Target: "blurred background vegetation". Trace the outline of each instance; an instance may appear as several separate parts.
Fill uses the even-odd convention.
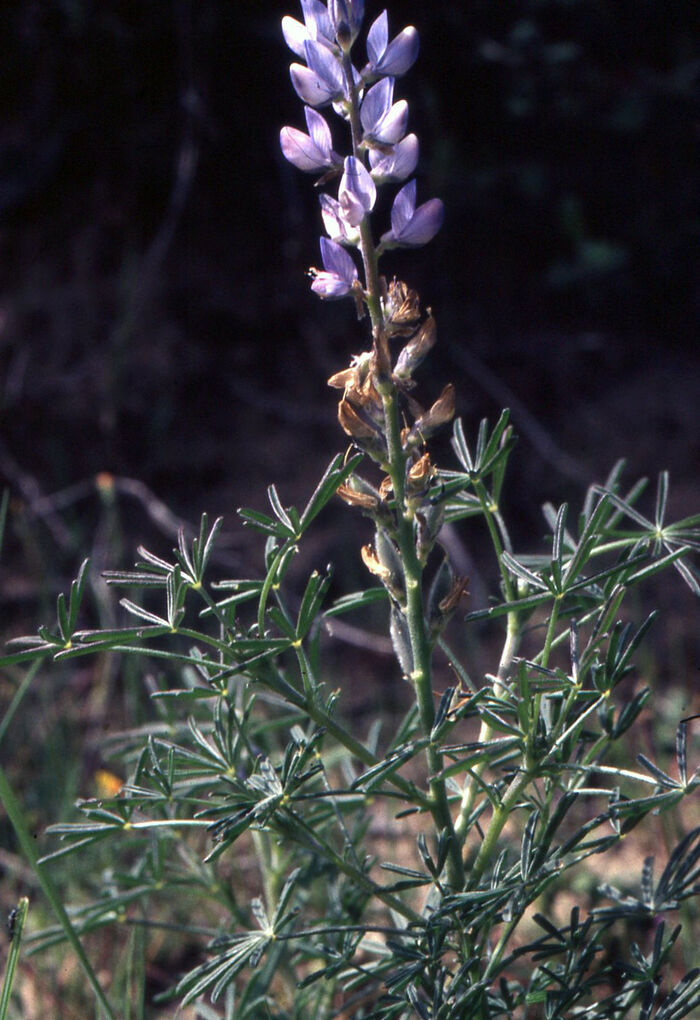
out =
[[[305,269],[317,262],[320,219],[312,181],[284,162],[277,147],[281,125],[303,126],[302,108],[290,85],[279,19],[297,8],[290,0],[5,0],[0,15],[0,475],[13,496],[0,577],[4,637],[27,631],[51,617],[53,600],[87,553],[93,554],[93,613],[104,624],[115,616],[98,570],[128,564],[140,540],[166,554],[179,523],[196,520],[202,510],[227,516],[219,567],[226,573],[259,570],[260,551],[237,526],[233,510],[242,503],[262,507],[265,486],[275,480],[287,502],[301,502],[343,440],[326,380],[367,342],[350,305],[322,305],[309,292]],[[698,509],[700,448],[700,188],[700,10],[695,0],[401,0],[389,9],[391,34],[413,22],[422,36],[419,63],[398,86],[421,142],[419,196],[444,198],[447,222],[437,240],[424,251],[390,255],[384,267],[417,288],[438,319],[439,344],[423,374],[426,403],[451,379],[469,430],[509,405],[520,437],[507,512],[522,543],[544,533],[538,505],[545,499],[579,501],[588,480],[602,481],[617,457],[628,457],[631,477],[671,470],[671,516]],[[24,705],[2,749],[39,831],[91,788],[105,730],[144,710],[141,678],[107,663],[88,663],[66,675],[45,677]],[[677,711],[690,711],[700,648],[690,595],[674,574],[652,593],[665,612],[645,678],[664,685],[671,740]],[[365,581],[348,535],[367,536],[361,524],[341,507],[321,522],[311,558],[337,560],[346,590]],[[466,536],[464,548],[476,601],[488,592],[483,535]],[[11,837],[2,822],[2,866],[8,879],[3,908],[23,885]],[[380,640],[369,651],[353,648],[371,682],[385,665]],[[359,714],[377,704],[374,694],[355,688]],[[19,679],[0,677],[0,699],[6,704]],[[368,21],[384,6],[366,0]]]

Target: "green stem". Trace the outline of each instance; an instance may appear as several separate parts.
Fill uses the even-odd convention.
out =
[[[517,774],[511,782],[499,805],[495,810],[472,868],[469,880],[470,887],[475,888],[478,884],[495,851],[499,837],[522,791],[530,781],[532,777],[529,771],[524,771]]]
[[[337,868],[344,874],[353,880],[358,886],[379,899],[401,916],[410,922],[418,922],[422,919],[415,911],[394,894],[385,890],[374,882],[367,874],[338,853],[327,841],[322,839],[303,819],[296,815],[293,820],[295,825],[302,829],[308,838],[309,842],[323,858],[331,859]]]
[[[511,612],[507,617],[507,626],[506,639],[504,644],[494,685],[494,693],[497,697],[502,691],[501,683],[508,675],[520,641],[521,632],[517,613]],[[455,826],[455,831],[462,844],[468,832],[467,823],[473,811],[479,787],[478,780],[484,772],[487,762],[484,760],[476,764],[474,771],[475,775],[470,775],[465,783],[460,810]],[[479,743],[486,745],[493,735],[493,728],[488,722],[482,721],[478,739]]]
[[[10,726],[12,719],[28,690],[43,661],[43,657],[34,661],[23,678],[16,691],[0,723],[0,744]]]
[[[388,455],[387,467],[395,497],[396,535],[403,567],[406,590],[405,614],[409,632],[413,664],[413,670],[410,677],[415,692],[424,734],[430,738],[435,716],[432,686],[432,649],[426,632],[422,582],[423,568],[417,556],[412,515],[406,505],[405,480],[406,454],[402,448],[396,390],[392,382],[387,392],[382,392]],[[439,831],[445,830],[450,838],[450,849],[448,859],[448,878],[452,888],[461,889],[465,881],[460,845],[455,833],[444,781],[440,776],[442,769],[442,756],[437,746],[429,739],[426,751],[430,780],[431,813]]]
[[[513,602],[518,596],[511,576],[504,564],[502,559],[503,553],[510,544],[506,533],[503,540],[496,521],[498,510],[481,479],[475,479],[473,483],[474,489],[479,500],[497,559],[502,580],[504,596],[507,602]]]
[[[559,608],[562,596],[557,595],[554,600],[546,634],[544,646],[542,651],[536,660],[542,667],[546,668],[548,664],[555,636],[556,625],[558,621],[559,613]]]
[[[108,1020],[116,1020],[116,1016],[111,1007],[92,967],[50,876],[39,863],[32,838],[26,826],[21,808],[5,775],[4,771],[0,766],[0,796],[21,848],[37,877],[39,883],[64,932],[66,939],[73,949],[83,969],[97,1001]]]
[[[20,951],[21,940],[29,902],[27,897],[22,897],[12,914],[12,930],[10,934],[11,941],[7,959],[6,971],[0,998],[0,1020],[5,1020],[10,1003],[11,994]]]
[[[387,443],[387,471],[391,479],[395,499],[397,539],[406,583],[406,617],[410,638],[413,662],[412,682],[415,690],[424,734],[430,737],[435,715],[432,690],[431,649],[425,625],[422,585],[422,568],[416,553],[413,520],[406,505],[405,490],[405,476],[407,457],[401,442],[401,430],[396,385],[390,380],[377,387],[382,397]],[[461,889],[465,881],[460,847],[455,835],[444,779],[440,778],[442,757],[437,747],[430,741],[426,751],[430,776],[430,810],[439,831],[446,830],[450,839],[448,862],[448,878],[453,888]],[[373,242],[369,217],[365,216],[360,224],[360,246],[365,276],[365,298],[371,321],[373,336],[376,341],[384,325],[381,301],[377,251]],[[353,153],[356,159],[361,159],[362,130],[359,115],[359,103],[349,54],[344,54],[343,61]]]
[[[520,792],[529,780],[529,773],[525,771],[516,776],[494,813],[471,870],[469,881],[471,887],[477,885],[495,849],[497,841]],[[518,597],[513,581],[502,560],[505,544],[509,545],[507,533],[502,536],[497,525],[495,517],[497,510],[483,483],[477,478],[473,484],[481,505],[499,566],[506,601],[511,603]],[[512,611],[507,614],[506,636],[494,685],[494,695],[502,694],[502,683],[509,674],[521,637],[521,629],[517,612]],[[475,768],[476,776],[470,776],[465,784],[460,811],[456,825],[457,834],[463,842],[468,832],[467,823],[473,811],[479,787],[478,781],[486,767],[487,762],[483,761]],[[488,743],[493,734],[493,727],[483,720],[478,738],[480,743]]]

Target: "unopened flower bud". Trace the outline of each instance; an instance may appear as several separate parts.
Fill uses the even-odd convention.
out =
[[[338,44],[347,54],[350,50],[360,29],[364,11],[364,0],[329,0],[328,10]]]

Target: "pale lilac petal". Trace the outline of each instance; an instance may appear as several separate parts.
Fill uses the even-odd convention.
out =
[[[387,12],[383,11],[370,28],[367,39],[367,52],[370,68],[374,74],[398,76],[404,74],[416,60],[419,48],[419,38],[417,30],[412,26],[408,26],[389,43],[388,38],[388,21]]]
[[[317,111],[310,107],[305,107],[305,117],[309,131],[310,138],[321,154],[325,156],[325,164],[330,165],[332,161],[330,157],[332,149],[332,141],[330,129],[324,117]]]
[[[417,246],[428,243],[435,236],[442,226],[444,215],[444,205],[440,199],[435,198],[427,201],[417,208],[410,222],[406,226],[398,239],[402,245]]]
[[[320,238],[320,244],[324,268],[328,271],[334,273],[351,285],[358,276],[358,272],[353,260],[346,250],[339,244],[326,238]]]
[[[333,45],[334,40],[334,30],[326,6],[319,0],[300,0],[305,23],[311,39]]]
[[[310,137],[301,131],[293,127],[286,126],[281,129],[280,136],[280,143],[282,152],[285,158],[299,169],[306,172],[318,171],[327,165],[326,161],[323,155]]]
[[[321,250],[324,267],[324,271],[313,270],[314,279],[311,286],[313,291],[322,297],[331,299],[343,297],[350,293],[355,282],[358,278],[358,271],[351,257],[340,245],[333,241],[321,237]]]
[[[398,192],[391,213],[392,229],[380,239],[385,247],[404,246],[410,247],[423,245],[432,239],[440,229],[444,218],[444,206],[440,199],[431,199],[415,210],[415,179]]]
[[[386,144],[396,144],[404,135],[406,130],[408,119],[408,105],[405,100],[401,100],[393,105],[390,110],[377,126],[375,133],[375,139]]]
[[[305,51],[304,46],[306,41],[310,39],[309,31],[303,24],[290,16],[285,16],[282,20],[282,29],[285,41],[290,49],[298,56],[305,60]]]
[[[339,243],[345,243],[356,244],[359,240],[359,233],[344,220],[339,202],[325,193],[319,196],[322,216],[325,228],[330,238]]]
[[[384,154],[378,150],[370,149],[369,156],[372,176],[376,183],[396,182],[403,181],[414,172],[419,158],[419,144],[416,135],[412,133],[408,135],[395,145],[391,154]]]
[[[336,33],[342,25],[346,25],[353,41],[359,31],[364,13],[364,0],[329,0],[329,10],[330,18]]]
[[[389,111],[392,106],[394,82],[393,78],[384,78],[369,89],[364,97],[360,111],[360,118],[364,132],[368,135],[373,135],[379,124]]]
[[[356,227],[373,207],[376,199],[376,186],[368,171],[361,161],[353,157],[346,157],[339,190],[339,202],[343,217],[350,226]]]
[[[385,9],[373,23],[368,32],[366,44],[368,60],[372,68],[375,68],[379,63],[387,47],[388,39],[388,16]]]
[[[392,235],[397,238],[413,216],[415,211],[416,191],[416,182],[414,178],[398,192],[392,205],[391,216]]]
[[[312,70],[300,64],[294,63],[290,67],[290,75],[293,86],[298,96],[307,104],[311,106],[321,106],[329,103],[332,98],[332,93],[329,89],[326,82],[322,81]]]
[[[311,284],[312,291],[322,298],[331,299],[337,299],[347,296],[350,292],[350,288],[347,283],[339,278],[335,274],[323,271],[318,271],[315,275]]]
[[[306,42],[305,50],[308,67],[323,83],[330,98],[334,101],[340,99],[344,94],[344,81],[341,63],[337,56],[326,46],[321,43],[313,42]],[[320,105],[316,103],[310,105]]]
[[[412,26],[408,26],[391,41],[382,57],[374,69],[381,74],[398,76],[403,75],[413,64],[418,56],[419,46],[419,36],[417,30]]]

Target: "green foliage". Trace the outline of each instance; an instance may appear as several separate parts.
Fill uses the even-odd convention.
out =
[[[389,597],[381,586],[346,595],[325,607],[330,573],[313,571],[297,598],[286,577],[309,525],[359,465],[360,457],[332,462],[303,513],[283,505],[273,486],[269,493],[272,515],[244,509],[243,522],[263,536],[265,572],[261,578],[209,581],[210,560],[220,522],[203,522],[191,544],[182,537],[169,562],[142,549],[135,570],[109,574],[110,584],[129,587],[121,606],[137,624],[108,630],[77,629],[88,564],[57,606],[57,627],[16,642],[3,662],[17,664],[114,650],[151,659],[160,672],[152,702],[168,727],[123,733],[118,754],[129,779],[115,795],[79,802],[80,820],[52,826],[61,843],[41,867],[104,843],[114,864],[97,884],[97,897],[70,913],[78,936],[113,924],[168,925],[166,905],[175,897],[192,906],[176,922],[190,938],[208,937],[202,961],[172,983],[170,996],[182,1003],[201,1003],[205,1016],[222,1016],[212,1004],[225,1001],[226,1016],[316,1016],[478,1018],[515,1016],[680,1019],[700,1005],[700,972],[691,970],[672,992],[662,988],[681,928],[667,923],[698,898],[700,828],[683,832],[655,882],[653,857],[627,889],[599,883],[599,905],[574,908],[564,923],[541,909],[584,861],[613,850],[643,819],[679,806],[698,789],[700,773],[689,765],[690,719],[678,722],[675,768],[668,772],[640,751],[636,769],[617,762],[615,749],[651,695],[647,689],[617,697],[653,618],[636,627],[622,620],[622,602],[635,585],[671,564],[696,591],[698,575],[689,557],[698,544],[698,518],[663,524],[668,479],[661,475],[653,522],[638,511],[641,485],[623,496],[619,465],[603,487],[591,487],[571,529],[569,507],[543,508],[550,533],[545,554],[515,554],[500,506],[506,462],[514,442],[505,415],[492,431],[483,422],[473,453],[458,422],[454,441],[463,471],[437,472],[428,499],[443,506],[446,519],[481,518],[495,543],[501,571],[501,594],[489,608],[467,615],[469,627],[484,619],[505,622],[505,645],[498,671],[471,690],[452,687],[442,694],[427,733],[414,709],[381,748],[374,734],[363,739],[343,723],[323,665],[323,621]],[[377,858],[369,827],[375,803],[394,811],[393,830],[415,840],[413,852]],[[616,958],[607,949],[616,931],[649,920],[654,935],[647,947],[631,940],[628,959]],[[242,845],[254,848],[256,876],[232,881]],[[435,820],[435,782],[445,788],[451,824],[441,827]],[[67,935],[61,925],[29,937],[36,950]],[[439,752],[440,772],[426,778],[421,761],[430,747]],[[448,865],[457,844],[465,875],[458,885]],[[154,591],[163,608],[151,608]]]

